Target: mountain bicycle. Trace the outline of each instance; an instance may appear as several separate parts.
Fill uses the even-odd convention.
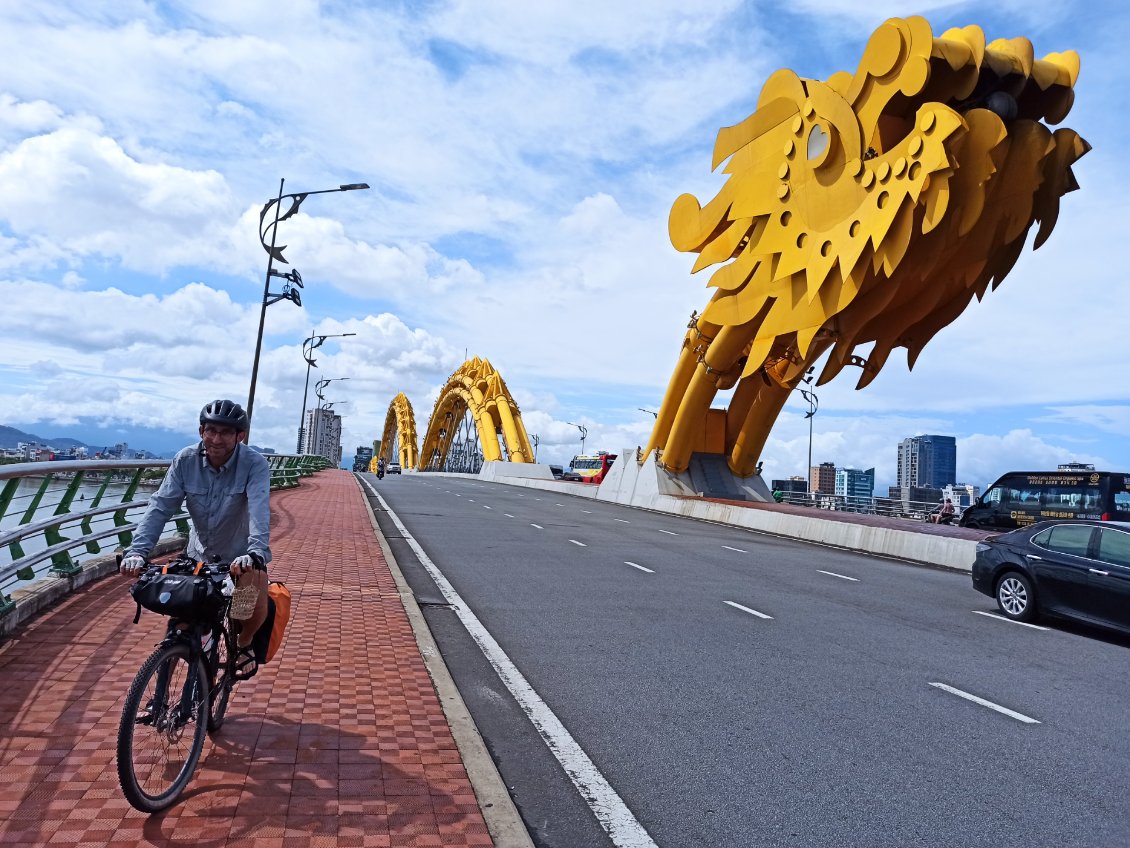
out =
[[[152,814],[171,806],[185,789],[198,763],[207,733],[215,733],[222,728],[233,685],[252,676],[258,670],[253,656],[236,651],[237,621],[232,618],[232,597],[223,588],[231,585],[227,564],[204,564],[182,556],[164,566],[148,564],[135,586],[160,574],[192,574],[208,593],[208,604],[198,614],[170,616],[163,640],[141,666],[126,696],[117,737],[117,772],[123,793],[133,808]]]

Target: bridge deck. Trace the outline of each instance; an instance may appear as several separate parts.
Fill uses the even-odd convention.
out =
[[[292,619],[281,653],[252,679],[236,687],[225,727],[206,747],[197,773],[179,802],[163,814],[147,816],[132,809],[120,794],[114,763],[117,724],[124,696],[140,664],[163,634],[163,618],[147,613],[136,627],[125,581],[110,578],[84,588],[24,626],[0,648],[0,842],[6,846],[60,844],[132,848],[143,843],[291,848],[310,846],[485,846],[493,843],[353,475],[331,471],[306,479],[301,487],[272,495],[272,578],[286,581],[294,595]]]

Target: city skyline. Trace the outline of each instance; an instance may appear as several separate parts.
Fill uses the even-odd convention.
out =
[[[300,307],[286,300],[268,308],[251,441],[284,453],[295,449],[307,368],[301,342],[311,334],[357,333],[319,347],[313,377],[337,379],[325,400],[340,404],[345,449],[380,438],[388,405],[399,391],[410,397],[421,433],[441,385],[470,356],[490,359],[517,400],[541,461],[564,464],[581,449],[576,421],[587,428],[586,449],[618,452],[646,443],[690,314],[704,305],[708,288],[668,241],[667,216],[680,193],[714,196],[725,175],[710,169],[715,134],[752,113],[763,81],[780,67],[818,80],[855,67],[868,37],[895,8],[852,7],[835,0],[782,4],[656,2],[643,8],[574,4],[450,3],[383,8],[360,4],[69,3],[47,0],[0,11],[8,71],[0,89],[0,284],[7,296],[0,327],[9,343],[0,370],[0,399],[13,426],[32,431],[104,433],[103,442],[192,441],[200,405],[217,396],[246,400],[267,260],[258,242],[259,212],[285,176],[287,191],[316,191],[366,181],[372,189],[312,197],[278,231],[290,266],[304,278]],[[1130,14],[1113,3],[935,3],[920,7],[937,35],[952,26],[980,25],[989,39],[1029,37],[1037,55],[1076,49],[1083,67],[1067,121],[1095,148],[1074,169],[1082,190],[1064,196],[1054,234],[1036,253],[1028,244],[1007,280],[930,341],[911,373],[898,351],[869,388],[855,392],[853,373],[816,388],[820,406],[811,422],[799,392],[786,403],[762,454],[765,479],[807,474],[811,424],[811,461],[876,471],[877,490],[896,482],[896,457],[889,445],[918,432],[955,436],[958,481],[984,485],[1009,470],[1081,461],[1112,470],[1130,468],[1130,392],[1116,379],[1130,364],[1125,346],[1104,345],[1101,366],[1080,366],[1075,337],[1108,338],[1130,299],[1119,279],[1129,141],[1121,130],[1123,40]]]

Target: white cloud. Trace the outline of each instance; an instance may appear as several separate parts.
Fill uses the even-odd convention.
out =
[[[295,439],[306,369],[298,348],[310,330],[359,333],[321,351],[316,374],[351,377],[331,389],[344,405],[347,447],[378,436],[390,398],[403,389],[414,403],[421,432],[439,387],[467,353],[487,357],[499,368],[548,454],[564,461],[580,449],[574,420],[591,427],[586,447],[613,450],[646,442],[651,417],[635,408],[656,406],[675,362],[689,312],[702,309],[710,293],[666,238],[671,201],[684,191],[711,198],[723,179],[708,168],[716,128],[744,119],[766,75],[786,63],[804,75],[855,67],[869,32],[892,10],[805,0],[783,19],[774,8],[734,2],[697,7],[669,0],[646,4],[463,2],[397,5],[203,1],[174,7],[137,0],[79,4],[45,1],[0,11],[5,77],[0,89],[0,264],[6,303],[0,321],[10,354],[0,404],[20,403],[47,417],[106,414],[168,426],[193,419],[203,396],[245,394],[258,322],[265,258],[257,242],[259,209],[285,175],[287,192],[366,180],[373,190],[313,197],[279,229],[288,260],[306,279],[301,310],[285,303],[270,308],[256,400],[256,441],[286,449]],[[959,434],[959,472],[976,482],[1013,465],[1064,460],[1070,446],[1114,466],[1128,466],[1123,375],[1130,365],[1117,325],[1130,303],[1120,276],[1128,158],[1116,106],[1127,13],[1112,5],[1070,3],[1054,8],[1007,2],[927,5],[935,29],[980,22],[990,38],[1032,35],[1037,54],[1078,47],[1085,67],[1070,120],[1096,147],[1076,168],[1083,190],[1065,197],[1057,232],[1037,254],[1027,251],[1005,283],[937,336],[910,375],[896,352],[872,387],[856,393],[847,374],[821,389],[812,457],[892,475],[897,440],[923,431]],[[766,445],[766,474],[803,473],[808,453],[808,424],[791,402]]]

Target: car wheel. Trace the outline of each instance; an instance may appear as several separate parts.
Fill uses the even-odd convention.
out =
[[[971,521],[967,523],[959,526],[962,526],[968,529],[980,530],[980,526],[978,522],[974,521]]]
[[[1028,578],[1016,571],[1010,571],[1003,575],[997,584],[996,597],[999,608],[1006,617],[1012,620],[1026,622],[1035,618],[1036,614],[1035,594]]]

